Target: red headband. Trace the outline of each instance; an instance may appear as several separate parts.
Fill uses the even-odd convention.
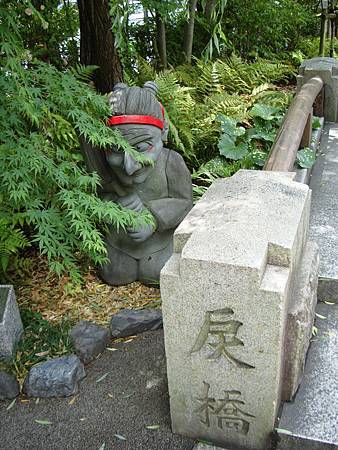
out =
[[[164,107],[160,103],[163,120],[161,120],[152,116],[144,115],[125,115],[113,116],[108,120],[107,125],[112,126],[122,124],[141,124],[152,125],[162,130],[163,130],[164,126]]]

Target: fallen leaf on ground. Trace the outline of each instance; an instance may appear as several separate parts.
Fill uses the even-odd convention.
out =
[[[316,313],[315,314],[316,316],[321,319],[326,319],[326,317],[320,314]]]
[[[119,349],[115,348],[111,348],[107,347],[106,349],[109,351],[116,351]]]
[[[16,402],[16,397],[8,406],[6,409],[7,411],[11,409],[15,404]]]
[[[53,423],[47,420],[43,420],[35,419],[34,421],[39,424],[44,425],[50,425]]]
[[[108,395],[110,398],[114,398],[114,396],[112,394],[108,393]]]
[[[160,428],[160,425],[149,425],[145,427],[146,429],[151,430],[156,430]]]
[[[280,428],[275,428],[276,431],[281,433],[290,435],[293,433],[288,430]]]
[[[37,353],[35,353],[35,356],[41,357],[45,356],[49,354],[49,350],[46,351]]]
[[[109,372],[106,373],[96,380],[96,383],[98,383],[102,381],[108,376]]]
[[[78,396],[74,396],[68,403],[69,405],[73,405],[77,397]]]
[[[125,440],[123,441],[128,440],[123,436],[118,434],[114,434],[115,437],[121,440]]]
[[[88,419],[84,417],[85,418],[80,418],[80,421],[84,421]]]

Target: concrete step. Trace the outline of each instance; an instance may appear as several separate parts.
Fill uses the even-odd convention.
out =
[[[280,440],[277,446],[277,450],[338,450],[338,334],[338,304],[318,303],[317,308],[317,315],[315,325],[318,334],[312,339],[302,382],[293,402],[284,404],[280,421],[277,430],[278,436]]]
[[[313,169],[310,184],[312,191],[312,199],[310,225],[310,238],[318,243],[320,251],[320,266],[318,296],[318,301],[334,301],[338,303],[338,123],[326,123],[324,129],[321,140],[319,155]]]

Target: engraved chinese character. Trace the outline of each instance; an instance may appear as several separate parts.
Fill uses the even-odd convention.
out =
[[[241,392],[236,390],[224,391],[224,398],[216,400],[215,398],[209,397],[210,384],[203,382],[204,386],[202,398],[196,398],[200,405],[195,411],[200,414],[200,421],[209,428],[211,423],[210,418],[214,416],[218,427],[223,430],[225,429],[238,432],[245,435],[248,433],[250,425],[249,418],[254,418],[256,417],[244,411],[242,406],[246,403],[240,399],[241,395]]]
[[[244,344],[237,336],[239,327],[243,325],[241,322],[231,319],[231,315],[235,312],[229,308],[225,308],[220,310],[208,311],[206,312],[204,321],[191,352],[192,353],[199,351],[206,344],[214,350],[207,359],[217,360],[222,356],[235,366],[241,368],[251,369],[255,367],[236,358],[229,350],[229,348],[240,346],[244,346]],[[209,338],[214,338],[214,340],[207,342]]]

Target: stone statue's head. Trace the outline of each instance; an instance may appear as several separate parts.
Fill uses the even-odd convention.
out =
[[[164,111],[162,106],[156,97],[157,87],[154,82],[149,81],[145,83],[143,87],[129,87],[121,82],[115,85],[113,91],[108,97],[112,115],[108,122],[109,126],[116,127],[133,148],[146,156],[155,163],[163,148],[163,141],[166,140],[168,129],[164,116]],[[134,159],[131,155],[127,153],[111,147],[107,152],[107,159],[108,163],[121,181],[128,182],[128,184],[141,183],[146,179],[153,167],[151,164],[142,164]]]

